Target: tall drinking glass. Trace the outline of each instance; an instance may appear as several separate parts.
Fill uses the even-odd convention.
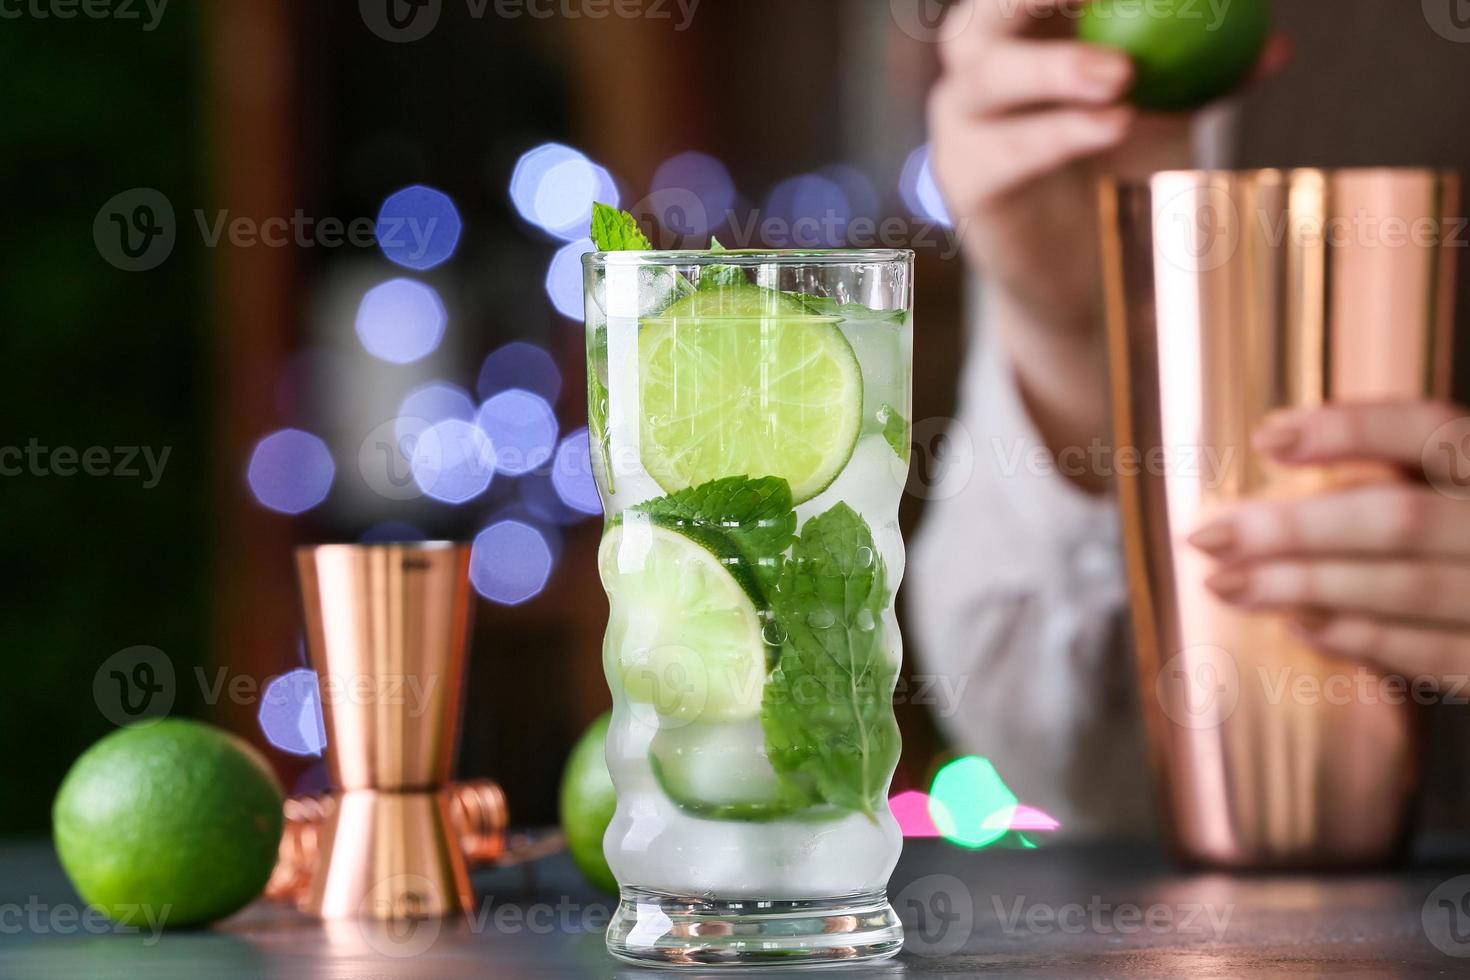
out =
[[[597,252],[584,259],[591,450],[607,520],[597,561],[611,609],[602,660],[615,705],[605,751],[619,802],[603,844],[622,897],[606,938],[614,955],[636,962],[701,966],[873,959],[894,954],[903,934],[885,891],[902,842],[886,798],[900,743],[891,703],[902,651],[893,607],[905,560],[897,519],[910,451],[912,253],[902,251],[784,252]]]

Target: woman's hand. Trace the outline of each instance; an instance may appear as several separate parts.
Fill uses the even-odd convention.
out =
[[[1191,164],[1191,115],[1141,114],[1123,101],[1133,82],[1133,66],[1127,54],[1074,39],[1081,0],[960,0],[947,15],[962,27],[941,48],[943,74],[931,93],[928,112],[934,172],[970,265],[985,277],[996,321],[990,325],[1007,349],[1032,418],[1051,447],[1086,446],[1105,436],[1106,388],[1101,372],[1101,265],[1097,217],[1097,178],[1102,173],[1137,175]],[[1277,38],[1262,57],[1259,73],[1272,72],[1289,58],[1284,40]]]
[[[1463,675],[1470,670],[1470,456],[1470,410],[1437,403],[1343,404],[1277,413],[1252,435],[1254,448],[1282,464],[1302,466],[1357,462],[1385,464],[1404,476],[1293,500],[1255,500],[1196,530],[1189,542],[1220,560],[1222,566],[1205,583],[1219,598],[1240,608],[1283,611],[1302,640],[1328,654],[1370,661],[1389,672],[1411,677]]]

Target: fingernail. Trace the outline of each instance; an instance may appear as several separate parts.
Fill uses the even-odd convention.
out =
[[[1187,538],[1188,543],[1202,551],[1217,556],[1231,549],[1235,542],[1235,533],[1233,525],[1229,522],[1222,519],[1197,530]]]
[[[1252,437],[1252,447],[1258,451],[1276,455],[1286,454],[1297,445],[1300,439],[1300,431],[1296,426],[1286,423],[1268,423],[1256,430]]]
[[[1104,98],[1111,98],[1121,94],[1132,73],[1132,63],[1125,57],[1099,54],[1085,58],[1080,63],[1080,73],[1088,88],[1096,94]]]
[[[1222,599],[1231,600],[1238,598],[1246,589],[1249,583],[1249,579],[1247,573],[1237,570],[1225,570],[1209,577],[1204,581],[1207,587]]]

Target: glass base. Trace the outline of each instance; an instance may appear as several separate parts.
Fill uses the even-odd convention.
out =
[[[884,892],[822,900],[780,901],[753,900],[709,900],[623,887],[620,904],[606,932],[607,948],[614,957],[643,966],[709,968],[842,965],[886,959],[896,954],[903,944],[903,929]]]

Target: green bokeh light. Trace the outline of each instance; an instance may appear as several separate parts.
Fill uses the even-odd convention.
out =
[[[955,844],[972,849],[979,849],[995,843],[1008,832],[1009,821],[993,822],[988,828],[985,824],[988,818],[1002,810],[1014,810],[1019,800],[1004,783],[990,762],[978,756],[965,756],[948,763],[937,772],[931,786],[929,812],[935,826],[946,839]]]

